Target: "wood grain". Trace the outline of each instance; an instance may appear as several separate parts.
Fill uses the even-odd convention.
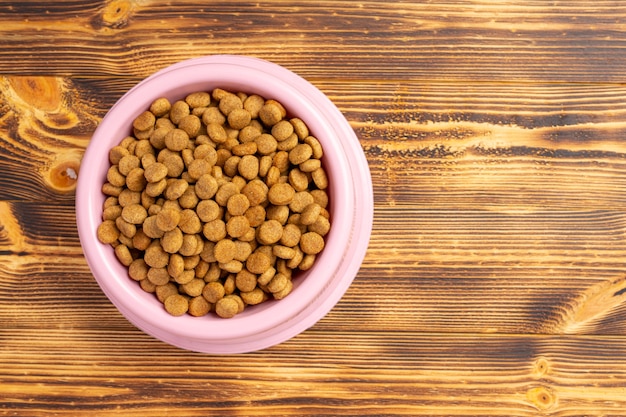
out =
[[[457,336],[453,338],[410,332],[375,332],[342,334],[342,343],[337,344],[337,333],[311,331],[269,351],[215,358],[181,351],[152,341],[146,335],[123,330],[108,334],[81,329],[61,328],[41,334],[35,329],[18,333],[3,330],[3,347],[0,357],[6,364],[0,387],[8,401],[0,410],[8,414],[45,415],[45,411],[66,415],[83,415],[91,411],[101,415],[152,415],[201,416],[206,414],[259,416],[276,415],[457,415],[533,416],[620,415],[626,405],[624,394],[626,349],[622,338],[603,337]],[[11,340],[16,336],[32,338],[29,347]],[[37,364],[30,361],[36,354]]]
[[[338,415],[415,416],[619,416],[626,410],[626,162],[625,5],[618,1],[573,2],[458,0],[419,2],[295,1],[231,2],[124,0],[0,2],[0,415],[15,416],[208,416],[334,416]],[[215,53],[244,54],[268,59],[299,73],[327,94],[345,115],[360,140],[372,174],[375,209],[373,231],[366,258],[352,286],[333,310],[313,327],[279,346],[243,355],[213,356],[180,350],[148,336],[131,325],[104,296],[85,263],[75,225],[74,195],[82,154],[102,116],[128,89],[156,70],[183,59]]]
[[[621,83],[624,78],[624,4],[615,0],[547,4],[541,0],[528,0],[518,3],[481,0],[422,2],[344,2],[318,1],[314,2],[275,0],[264,2],[222,2],[176,1],[176,8],[165,2],[124,0],[104,1],[91,0],[86,2],[31,2],[4,4],[0,10],[0,73],[11,74],[122,76],[134,75],[144,77],[161,68],[192,56],[233,53],[270,59],[308,77],[319,78],[378,80],[397,79],[500,81],[609,82]]]

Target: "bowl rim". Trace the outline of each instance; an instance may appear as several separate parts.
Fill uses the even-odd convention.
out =
[[[233,55],[213,55],[183,61],[159,71],[141,81],[120,98],[107,113],[94,133],[81,163],[95,169],[98,175],[91,176],[79,175],[76,196],[77,226],[82,247],[93,275],[107,297],[130,322],[145,332],[168,343],[186,349],[211,353],[238,353],[260,349],[280,343],[309,328],[329,312],[344,294],[359,270],[369,242],[373,219],[373,193],[369,168],[356,134],[338,108],[318,89],[298,75],[276,64],[256,58]],[[163,96],[178,100],[191,92],[209,90],[216,87],[243,91],[278,100],[289,110],[298,109],[294,114],[303,119],[322,144],[325,152],[323,163],[330,177],[332,226],[327,239],[327,245],[312,270],[302,273],[295,283],[293,293],[283,301],[263,303],[228,320],[212,317],[170,316],[152,294],[146,293],[127,274],[127,268],[117,261],[110,246],[97,242],[96,231],[100,220],[104,196],[94,184],[103,184],[109,160],[101,157],[114,143],[108,137],[121,134],[120,129],[129,131],[133,119],[148,108],[153,99]],[[306,278],[321,269],[328,278],[325,282]],[[201,326],[209,326],[211,334],[197,334]],[[182,79],[185,86],[175,84]]]

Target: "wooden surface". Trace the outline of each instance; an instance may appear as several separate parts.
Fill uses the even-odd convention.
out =
[[[301,2],[287,1],[92,1],[0,2],[0,415],[19,416],[269,416],[394,415],[427,416],[626,416],[626,29],[626,3],[619,1],[474,0]],[[336,103],[359,136],[371,170],[375,197],[374,228],[367,256],[355,281],[338,305],[314,327],[278,346],[250,354],[218,356],[186,352],[149,337],[127,322],[100,291],[83,258],[75,225],[74,192],[82,154],[102,116],[125,91],[155,71],[185,58],[222,53],[251,55],[277,62],[311,81]]]

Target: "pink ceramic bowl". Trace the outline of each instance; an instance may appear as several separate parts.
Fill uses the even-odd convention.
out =
[[[185,61],[159,71],[138,84],[127,93],[112,107],[95,132],[82,160],[76,195],[77,225],[82,246],[89,266],[102,290],[123,315],[139,329],[163,341],[188,350],[210,353],[239,353],[258,350],[280,343],[304,331],[326,315],[341,298],[357,274],[367,249],[373,220],[373,193],[369,168],[355,133],[340,112],[327,97],[307,81],[284,68],[269,62],[249,57],[224,55],[204,57]],[[153,294],[146,293],[128,275],[127,268],[118,262],[111,247],[100,243],[95,234],[101,219],[105,196],[100,191],[109,167],[108,151],[130,133],[133,120],[157,98],[164,97],[174,101],[196,91],[209,91],[216,87],[256,94],[281,101],[291,115],[302,118],[324,147],[323,163],[329,178],[330,211],[332,224],[323,252],[319,255],[313,268],[294,279],[294,290],[289,296],[279,301],[269,301],[250,308],[231,319],[222,319],[212,315],[201,317],[184,316],[176,317],[169,315]]]

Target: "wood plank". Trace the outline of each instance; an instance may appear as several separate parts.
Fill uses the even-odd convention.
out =
[[[162,415],[199,416],[214,413],[256,416],[277,415],[462,415],[533,416],[546,414],[563,416],[590,415],[620,415],[626,406],[624,387],[626,383],[626,339],[622,337],[574,337],[478,335],[447,335],[406,332],[331,332],[309,331],[283,344],[267,350],[243,355],[213,356],[181,351],[131,331],[87,331],[66,327],[48,331],[3,328],[0,332],[1,339],[0,360],[4,365],[0,386],[4,396],[0,410],[7,414],[50,415],[56,413],[73,416],[93,412],[100,416],[125,415],[158,416]]]
[[[625,258],[624,213],[609,211],[539,211],[515,214],[484,210],[436,210],[402,206],[390,207],[379,206],[376,210],[373,233],[364,263],[352,286],[337,306],[317,327],[324,330],[399,331],[530,334],[622,334],[626,329]],[[0,322],[40,329],[43,317],[51,327],[69,319],[75,327],[92,328],[111,312],[123,327],[123,321],[99,289],[84,260],[75,227],[73,207],[35,202],[0,203],[0,302]]]
[[[263,2],[212,2],[210,7],[196,0],[177,2],[175,8],[162,2],[117,0],[109,2],[95,1],[84,2],[45,2],[11,3],[0,7],[0,74],[17,74],[104,76],[146,76],[163,67],[190,57],[230,53],[256,56],[274,61],[312,79],[366,79],[510,81],[547,82],[622,82],[625,74],[626,47],[622,22],[626,13],[623,3],[615,0],[601,0],[590,3],[549,3],[533,0],[502,4],[485,0],[424,2],[314,2],[275,0]]]
[[[376,83],[325,81],[317,84],[342,110],[360,138],[373,173],[376,198],[389,204],[411,204],[418,201],[434,207],[445,201],[457,207],[472,204],[508,207],[558,205],[565,210],[587,204],[599,209],[614,209],[623,205],[624,182],[620,180],[626,149],[621,139],[626,132],[624,99],[626,91],[623,85],[470,84]],[[114,102],[137,82],[139,78],[94,80],[47,77],[4,77],[2,81],[0,132],[0,160],[5,168],[0,173],[0,197],[6,200],[71,200],[82,153],[99,121]],[[573,172],[581,181],[569,181]]]

